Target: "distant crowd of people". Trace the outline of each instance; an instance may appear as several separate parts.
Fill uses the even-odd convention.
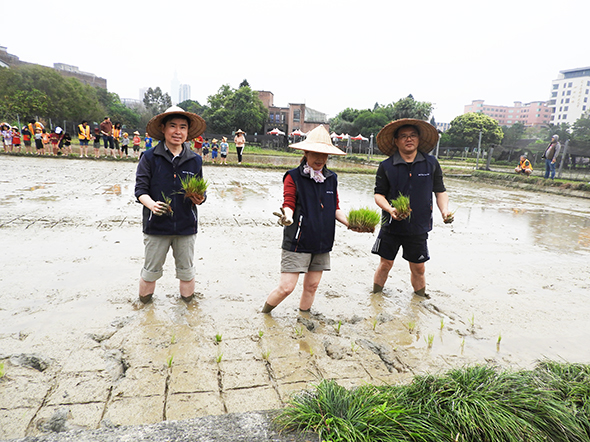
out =
[[[120,122],[111,122],[110,117],[106,117],[99,125],[91,128],[87,120],[83,120],[77,127],[77,136],[79,144],[79,157],[89,158],[88,152],[92,144],[94,158],[100,158],[101,140],[104,151],[103,157],[126,158],[139,158],[141,152],[153,148],[153,139],[147,132],[142,140],[140,132],[135,130],[132,135],[124,131]],[[72,150],[72,136],[65,130],[58,126],[49,130],[40,122],[33,119],[20,129],[5,122],[0,123],[0,131],[2,138],[4,151],[8,152],[55,156],[60,155],[68,156],[77,154]],[[227,137],[222,137],[220,142],[216,137],[210,140],[199,135],[196,139],[186,141],[190,144],[191,149],[206,161],[210,161],[214,163],[227,164],[227,157],[229,153],[229,146]],[[242,155],[245,144],[245,133],[241,129],[236,132],[234,140],[238,156],[238,164],[242,163]]]

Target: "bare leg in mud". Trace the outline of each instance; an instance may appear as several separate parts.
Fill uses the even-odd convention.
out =
[[[281,273],[279,284],[276,288],[272,290],[267,299],[264,307],[262,313],[268,313],[277,306],[292,293],[296,286],[299,277],[299,273]],[[310,271],[304,275],[303,290],[300,301],[300,310],[305,311],[309,311],[314,301],[316,292],[323,273],[322,271]]]

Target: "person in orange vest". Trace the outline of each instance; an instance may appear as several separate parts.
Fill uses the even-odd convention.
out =
[[[118,122],[114,124],[112,133],[114,145],[114,151],[113,155],[115,158],[119,157],[123,157],[122,156],[120,149],[120,138],[122,134],[121,131],[121,127],[122,127],[120,122]]]
[[[519,165],[515,168],[515,172],[518,173],[522,173],[528,176],[532,175],[533,168],[530,162],[527,158],[526,155],[521,155]]]
[[[80,147],[80,157],[84,157],[88,158],[88,148],[89,142],[91,138],[90,128],[87,121],[83,120],[78,126],[78,135]]]

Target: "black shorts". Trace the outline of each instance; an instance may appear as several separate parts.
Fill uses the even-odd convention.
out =
[[[397,235],[381,230],[371,252],[378,255],[387,260],[393,261],[397,255],[400,247],[404,250],[402,256],[406,261],[413,263],[424,263],[430,259],[427,245],[428,233],[416,235]]]

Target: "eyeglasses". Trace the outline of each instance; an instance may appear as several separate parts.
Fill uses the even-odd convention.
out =
[[[415,133],[410,133],[412,134],[401,134],[396,137],[404,142],[406,139],[417,139],[419,138],[419,134]]]

